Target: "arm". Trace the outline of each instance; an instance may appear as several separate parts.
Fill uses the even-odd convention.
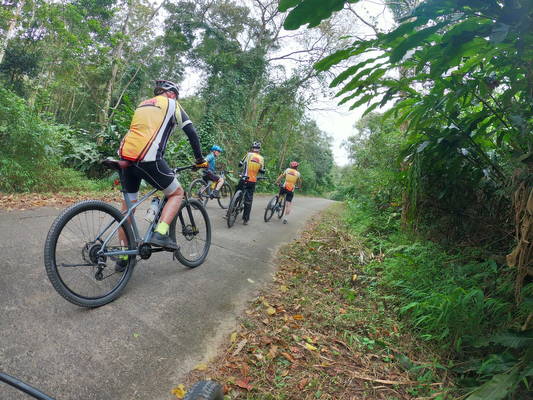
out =
[[[301,189],[302,188],[303,180],[301,176],[301,174],[298,178],[297,185],[298,189]]]
[[[285,174],[283,173],[281,174],[280,174],[276,180],[276,185],[280,185],[279,184],[281,180],[284,176]]]

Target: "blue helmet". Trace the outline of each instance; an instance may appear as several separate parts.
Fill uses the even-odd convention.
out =
[[[220,146],[216,145],[213,145],[210,150],[213,151],[217,151],[222,152],[223,150]]]

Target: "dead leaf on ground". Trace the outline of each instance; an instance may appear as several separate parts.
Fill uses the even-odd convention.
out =
[[[246,344],[247,343],[247,339],[242,339],[238,344],[235,350],[232,354],[232,356],[236,356],[242,349]]]
[[[183,384],[179,384],[177,387],[171,390],[171,393],[177,397],[175,398],[182,399],[185,397],[186,393],[185,387]]]
[[[199,363],[201,364],[196,365],[194,369],[200,371],[205,371],[207,369],[207,365],[203,363]]]
[[[245,389],[248,391],[249,391],[253,389],[253,386],[249,383],[249,379],[245,378],[240,378],[235,381],[235,385],[236,385],[241,388]]]
[[[286,352],[282,352],[281,355],[286,358],[286,359],[292,363],[296,362],[295,361],[295,360],[290,354]]]
[[[317,349],[318,348],[308,343],[305,343],[304,347],[309,350],[312,351],[316,351]]]
[[[309,380],[308,378],[304,378],[300,380],[298,384],[298,388],[301,390],[303,390],[307,384],[308,384]]]

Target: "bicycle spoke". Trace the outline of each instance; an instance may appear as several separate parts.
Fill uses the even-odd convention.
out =
[[[175,255],[181,263],[189,267],[194,267],[200,265],[207,255],[210,244],[210,223],[206,212],[202,205],[194,201],[190,201],[189,207],[183,205],[178,214],[171,228],[171,232],[174,236],[179,248],[175,253]]]
[[[55,257],[59,277],[72,293],[78,296],[91,299],[99,298],[114,290],[123,274],[116,274],[114,268],[116,257],[104,257],[99,260],[103,263],[98,267],[99,258],[97,254],[101,247],[103,240],[100,236],[104,228],[117,223],[112,216],[102,210],[88,210],[72,217],[64,226],[57,239]],[[122,248],[117,230],[108,243],[108,249],[117,249]],[[113,230],[107,229],[104,237]]]

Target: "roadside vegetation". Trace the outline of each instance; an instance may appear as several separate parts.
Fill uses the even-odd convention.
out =
[[[225,149],[217,165],[234,171],[233,178],[238,177],[237,165],[253,141],[261,141],[267,166],[268,183],[262,183],[263,190],[273,190],[275,179],[291,160],[299,159],[301,172],[306,176],[305,192],[319,194],[331,190],[333,158],[329,138],[307,114],[306,109],[326,83],[312,66],[324,53],[335,50],[342,28],[334,27],[316,32],[302,32],[293,38],[300,50],[294,55],[280,50],[286,41],[280,32],[284,16],[271,0],[260,0],[246,4],[222,0],[182,1],[151,4],[138,0],[70,1],[22,0],[5,3],[0,13],[0,145],[4,149],[0,155],[0,191],[7,193],[106,189],[109,173],[98,163],[108,156],[116,156],[120,141],[127,131],[137,103],[153,95],[154,80],[161,78],[172,80],[185,87],[194,83],[195,92],[181,93],[180,102],[196,126],[205,155],[214,143]],[[192,154],[185,135],[178,130],[168,145],[165,156],[171,165],[185,165],[191,162]],[[298,66],[292,73],[281,64],[287,58],[295,59]],[[181,181],[187,184],[190,177],[184,174]]]
[[[264,290],[249,306],[239,322],[239,329],[231,335],[220,356],[206,365],[199,365],[187,379],[191,383],[199,379],[214,379],[224,384],[227,399],[402,399],[423,398],[447,392],[447,379],[443,368],[429,346],[410,333],[409,327],[398,318],[398,308],[383,289],[374,269],[366,267],[370,263],[383,261],[382,255],[369,252],[360,238],[351,234],[345,218],[347,209],[339,204],[314,219],[298,239],[281,249],[277,257],[278,271],[272,285]]]

